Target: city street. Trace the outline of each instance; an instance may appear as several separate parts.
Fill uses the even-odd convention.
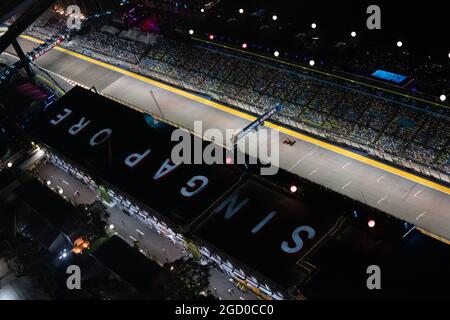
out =
[[[125,213],[117,205],[111,208],[107,206],[107,211],[110,215],[109,224],[112,228],[111,231],[114,232],[132,246],[138,241],[138,245],[142,253],[162,266],[166,263],[172,262],[184,256],[189,256],[191,253],[184,251],[181,247],[162,235],[136,217],[131,216]],[[42,162],[36,166],[37,174],[42,181],[51,181],[50,187],[56,192],[62,189],[63,191],[62,195],[75,204],[89,204],[94,202],[97,198],[95,192],[88,188],[77,179],[51,164],[47,164]],[[249,291],[245,293],[237,288],[227,275],[220,271],[216,268],[212,268],[210,278],[210,290],[217,298],[225,300],[255,300],[259,298]]]

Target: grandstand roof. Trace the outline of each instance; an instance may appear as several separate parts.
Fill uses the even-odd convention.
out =
[[[183,165],[175,169],[173,173],[161,180],[153,178],[171,156],[172,149],[178,142],[171,142],[171,132],[177,128],[156,121],[156,125],[149,126],[148,121],[143,114],[80,87],[75,87],[39,119],[33,122],[31,129],[35,137],[85,170],[94,178],[113,186],[156,211],[165,216],[165,218],[183,225],[191,221],[205,210],[239,179],[240,171],[227,165]],[[181,195],[180,190],[191,178],[200,175],[207,176],[209,180],[208,187],[202,196],[189,199]],[[90,139],[98,132],[106,128],[112,129],[111,138],[108,143],[104,143],[94,148],[90,145]],[[123,162],[130,154],[137,153],[143,154],[148,149],[151,154],[134,168],[127,167]],[[75,135],[68,134],[68,129],[79,121],[83,117],[91,121],[86,129]],[[64,112],[65,107],[73,111],[69,117],[58,126],[51,125],[49,121]]]
[[[87,172],[99,183],[105,183],[137,200],[146,207],[155,210],[166,219],[180,226],[189,224],[195,237],[219,250],[232,260],[236,259],[287,288],[301,279],[296,263],[317,242],[334,227],[345,207],[334,205],[335,211],[331,212],[316,201],[305,203],[288,195],[275,185],[268,185],[259,179],[245,177],[240,180],[241,171],[233,166],[225,165],[182,165],[162,179],[154,180],[154,174],[169,157],[173,144],[169,139],[174,128],[166,124],[154,123],[140,113],[80,87],[75,87],[43,114],[32,122],[30,130],[35,138]],[[205,175],[209,181],[208,188],[191,198],[182,196],[179,191],[191,177]],[[126,168],[123,160],[132,153],[142,153],[147,149],[151,149],[150,156],[133,168]],[[88,143],[96,133],[105,128],[113,130],[109,142],[93,147]],[[69,128],[78,123],[82,117],[92,122],[84,130],[74,135],[68,133]],[[51,124],[51,120],[58,119],[57,115],[67,113],[66,108],[73,112],[57,125]],[[312,194],[316,195],[326,191],[318,187]],[[279,250],[284,240],[286,250]],[[297,228],[308,226],[305,230]],[[299,232],[303,241],[298,238]]]

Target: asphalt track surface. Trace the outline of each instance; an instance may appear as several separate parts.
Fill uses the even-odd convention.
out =
[[[269,128],[279,130],[280,144],[280,167],[300,176],[367,204],[408,222],[425,231],[441,237],[443,241],[450,239],[450,188],[430,181],[415,175],[365,157],[342,148],[336,147],[290,130],[273,124],[268,124]],[[35,61],[37,65],[63,77],[67,78],[89,87],[95,86],[97,90],[160,116],[185,128],[192,129],[194,120],[203,120],[203,131],[209,128],[228,129],[240,129],[246,126],[254,117],[210,101],[129,72],[57,47]],[[20,43],[26,53],[37,44],[27,39],[21,38]],[[292,146],[280,143],[287,137],[297,142]],[[163,114],[156,106],[149,91],[154,93]]]

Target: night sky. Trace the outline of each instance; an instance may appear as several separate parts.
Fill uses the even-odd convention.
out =
[[[450,29],[450,20],[445,9],[445,2],[433,0],[425,2],[409,1],[370,1],[366,0],[352,1],[293,1],[285,0],[271,1],[252,0],[248,1],[223,1],[207,19],[206,28],[216,32],[224,32],[229,35],[240,38],[277,46],[295,46],[294,37],[299,33],[311,33],[311,23],[315,22],[318,26],[316,30],[321,39],[336,43],[350,40],[350,31],[356,31],[358,35],[358,41],[394,46],[399,39],[405,43],[404,49],[411,49],[417,53],[431,54],[448,59],[447,55],[450,50],[450,43],[448,33]],[[381,9],[381,30],[367,30],[366,21],[369,15],[365,11],[370,4],[377,4]],[[261,16],[253,18],[249,15],[259,9],[264,9]],[[239,15],[238,8],[244,8],[245,14]],[[270,20],[273,14],[277,14],[277,21]],[[258,29],[263,25],[269,26],[266,30]],[[226,22],[233,17],[238,19],[234,22]]]

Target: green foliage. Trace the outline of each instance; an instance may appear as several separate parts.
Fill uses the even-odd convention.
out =
[[[193,258],[200,259],[202,255],[197,247],[193,242],[189,241],[188,240],[187,247],[193,255],[195,257]]]
[[[71,229],[76,230],[77,236],[87,237],[91,240],[95,240],[107,236],[106,230],[107,222],[109,215],[106,211],[104,206],[99,202],[97,201],[89,205],[82,205],[78,206],[79,210],[78,209],[79,215],[77,218],[72,220],[73,224],[74,224]]]
[[[201,265],[195,258],[186,259],[180,259],[164,266],[164,268],[173,274],[176,280],[169,283],[167,283],[168,299],[179,300],[185,299],[190,300],[195,300],[204,298],[203,292],[204,293],[208,294],[209,276],[209,266]]]
[[[100,196],[104,201],[109,203],[111,202],[111,198],[108,193],[105,187],[100,185],[98,188],[98,192]]]

